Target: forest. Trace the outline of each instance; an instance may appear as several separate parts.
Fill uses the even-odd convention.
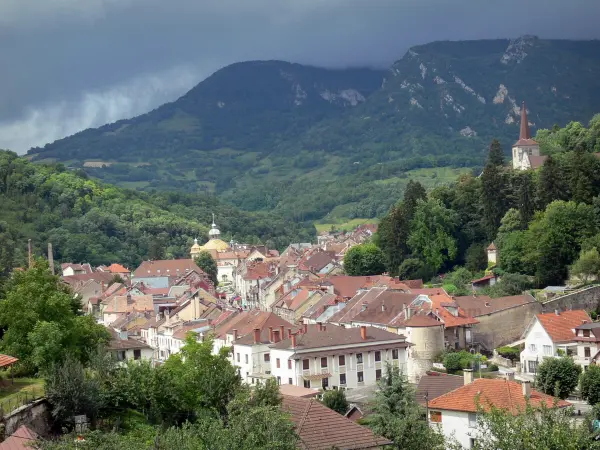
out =
[[[224,204],[208,194],[162,193],[143,193],[112,186],[88,178],[84,171],[69,171],[61,164],[34,164],[10,151],[0,151],[0,273],[6,273],[14,267],[22,267],[26,264],[28,239],[31,239],[35,255],[45,254],[48,241],[53,244],[55,260],[62,262],[88,262],[95,265],[119,262],[133,268],[145,259],[176,258],[186,257],[195,237],[204,243],[214,213],[224,238],[246,243],[263,243],[272,248],[281,250],[294,241],[310,241],[316,232],[312,224],[296,223],[271,213],[261,212],[245,212]]]
[[[437,275],[446,274],[444,285],[451,291],[459,289],[488,267],[486,249],[493,241],[498,250],[499,260],[493,270],[503,278],[494,288],[492,293],[509,295],[519,293],[526,288],[562,285],[571,275],[584,282],[600,274],[600,157],[600,115],[596,115],[587,128],[575,121],[564,127],[538,131],[537,137],[542,153],[548,156],[540,170],[516,171],[508,168],[500,143],[496,140],[491,143],[486,164],[480,176],[464,175],[455,183],[427,191],[417,182],[409,182],[402,201],[396,204],[381,221],[375,239],[388,271],[403,278],[421,278],[429,280]]]

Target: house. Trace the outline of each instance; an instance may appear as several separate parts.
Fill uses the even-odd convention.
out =
[[[574,328],[574,340],[577,345],[576,353],[573,357],[575,362],[582,366],[584,372],[590,364],[597,364],[600,356],[600,322],[586,322]]]
[[[429,401],[454,390],[464,385],[464,376],[453,375],[437,372],[429,372],[421,377],[419,381],[415,393],[416,402],[425,407]]]
[[[381,377],[387,361],[406,372],[407,354],[406,350],[410,345],[403,336],[373,327],[345,328],[332,325],[305,325],[301,330],[270,346],[271,375],[275,376],[281,383],[292,384],[308,388],[319,387],[324,389],[337,388],[351,389],[361,386],[374,385]]]
[[[35,444],[39,438],[38,434],[26,425],[21,425],[16,431],[0,443],[0,450],[30,450],[39,448]]]
[[[176,260],[153,260],[143,261],[139,267],[132,273],[132,283],[137,282],[142,282],[147,286],[153,288],[167,288],[174,284],[176,280],[180,279],[191,272],[196,272],[205,281],[210,282],[208,277],[196,264],[193,259],[178,259]]]
[[[127,331],[121,332],[120,333],[110,329],[112,337],[107,347],[107,349],[119,362],[124,363],[127,361],[140,360],[153,360],[153,350],[150,346],[143,342],[133,339],[128,336]]]
[[[505,410],[513,414],[518,414],[526,409],[528,403],[534,408],[543,406],[550,407],[566,407],[571,405],[570,403],[539,392],[531,388],[531,384],[528,380],[520,384],[510,379],[487,379],[481,378],[473,381],[473,374],[472,370],[465,370],[464,375],[464,385],[429,401],[428,405],[430,426],[438,428],[448,439],[455,439],[464,448],[474,448],[479,433],[477,419],[478,407],[488,410],[493,407]]]
[[[578,344],[574,330],[582,325],[593,322],[585,310],[574,310],[561,312],[557,310],[555,312],[538,314],[531,320],[523,336],[525,347],[520,356],[521,373],[535,375],[538,365],[546,358],[559,356],[559,354],[572,355],[577,355]],[[583,359],[574,359],[586,367],[585,353]],[[581,335],[577,337],[581,343],[584,336],[584,330],[581,328]],[[592,346],[590,341],[590,356]]]
[[[489,273],[481,278],[472,281],[471,283],[473,291],[481,290],[482,289],[495,285],[498,279],[497,275],[493,273]]]
[[[275,313],[286,320],[292,323],[300,322],[302,314],[308,309],[320,301],[327,294],[318,288],[306,286],[300,286],[294,288],[280,299],[272,308]]]
[[[281,408],[285,413],[289,414],[299,438],[299,449],[326,450],[335,449],[354,450],[381,449],[393,443],[387,439],[376,435],[368,428],[358,424],[321,404],[318,400],[311,398],[306,398],[295,396],[283,395]]]
[[[90,264],[87,263],[83,264],[63,263],[61,265],[62,275],[63,277],[77,275],[92,274],[93,270]]]
[[[137,312],[147,312],[154,311],[154,303],[151,295],[133,296],[130,294],[125,295],[116,295],[107,299],[102,302],[101,310],[102,320],[105,325],[109,325],[120,317],[128,313]]]
[[[340,306],[340,299],[336,294],[324,293],[318,301],[301,313],[301,319],[303,323],[315,325],[318,322],[327,322],[330,316],[345,306],[342,301],[342,306]]]
[[[472,346],[485,349],[490,352],[497,348],[519,340],[534,316],[542,312],[542,304],[529,294],[494,298],[482,295],[459,296],[453,297],[454,301],[464,310],[467,315],[476,319],[479,323],[475,324],[472,329]]]

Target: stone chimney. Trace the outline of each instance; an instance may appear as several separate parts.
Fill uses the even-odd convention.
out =
[[[233,339],[235,342],[238,338],[238,331],[237,329],[233,329],[232,331],[233,333]]]
[[[464,369],[463,371],[464,381],[464,385],[467,385],[472,383],[473,381],[473,370],[471,369]]]
[[[272,342],[273,342],[273,327],[269,327],[269,341]]]
[[[254,337],[254,344],[256,344],[260,343],[261,337],[260,338],[261,333],[259,328],[255,328],[253,331]]]
[[[278,343],[280,340],[280,330],[278,329],[274,330],[273,331],[273,341],[274,343]]]
[[[304,322],[303,329],[303,333],[307,333],[308,327],[309,326],[305,323]]]
[[[505,375],[506,380],[509,381],[514,381],[515,379],[515,373],[513,372],[507,372]]]
[[[364,340],[368,339],[367,338],[367,327],[365,326],[360,326],[361,339]]]
[[[295,334],[292,334],[291,337],[291,344],[292,348],[296,349],[297,344],[296,340],[297,338]]]
[[[318,331],[322,331],[322,324],[321,322],[317,322]]]
[[[522,384],[522,388],[523,396],[529,398],[531,395],[531,382],[529,381],[523,381]]]

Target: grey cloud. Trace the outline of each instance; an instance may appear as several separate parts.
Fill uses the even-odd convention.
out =
[[[600,3],[596,0],[507,0],[500,2],[480,0],[123,0],[4,0],[0,4],[0,146],[22,151],[33,145],[39,145],[87,127],[141,113],[179,95],[216,69],[232,62],[255,59],[280,59],[331,67],[358,65],[385,66],[402,56],[409,46],[442,39],[468,39],[510,37],[526,34],[557,38],[598,38],[596,18],[600,16]]]

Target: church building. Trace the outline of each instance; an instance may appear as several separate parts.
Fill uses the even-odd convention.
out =
[[[512,147],[512,165],[514,170],[523,170],[536,169],[542,166],[546,158],[547,157],[540,154],[540,149],[539,145],[531,136],[530,128],[528,120],[525,102],[523,102],[521,111],[520,135],[518,140]]]

